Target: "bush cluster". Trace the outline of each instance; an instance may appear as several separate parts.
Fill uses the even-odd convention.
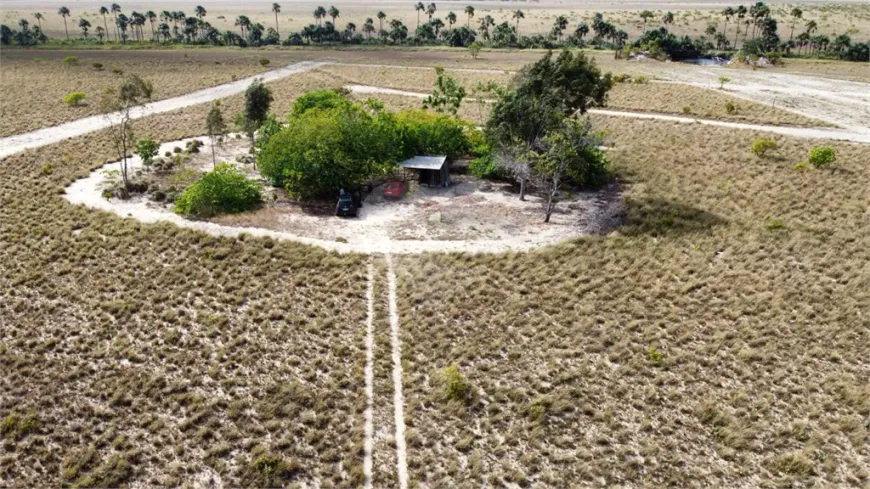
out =
[[[243,212],[251,209],[262,200],[261,193],[261,185],[257,182],[248,178],[234,166],[228,163],[221,163],[213,171],[205,173],[201,178],[185,190],[175,203],[175,212],[182,215],[205,218],[224,213],[232,213]]]

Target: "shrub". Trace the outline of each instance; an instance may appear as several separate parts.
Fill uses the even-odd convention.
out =
[[[74,65],[78,63],[78,57],[76,56],[67,56],[63,58],[63,63],[68,66]]]
[[[641,75],[634,78],[633,83],[638,84],[648,84],[649,80],[648,77],[644,76]]]
[[[811,165],[816,168],[821,168],[831,165],[836,159],[836,154],[833,148],[825,146],[818,147],[815,147],[810,150],[808,160]]]
[[[95,62],[91,64],[93,65],[92,66],[95,70],[100,71],[102,70],[104,66],[103,63],[99,62]]]
[[[682,108],[682,112],[685,114],[690,114],[691,112],[691,107],[687,105]]]
[[[629,81],[630,81],[630,75],[626,74],[617,74],[612,77],[612,80],[616,83],[623,83]]]
[[[768,151],[776,150],[777,146],[776,142],[770,139],[760,137],[753,142],[751,146],[751,150],[753,154],[760,158],[764,156]]]
[[[443,370],[440,374],[444,387],[444,392],[447,398],[451,400],[462,401],[466,400],[470,392],[470,387],[467,381],[460,371],[459,367],[455,365],[451,365]]]
[[[86,99],[86,94],[82,92],[72,92],[64,97],[63,102],[64,103],[71,106],[78,106],[82,101]]]
[[[233,165],[226,163],[221,163],[213,171],[203,174],[201,178],[188,188],[184,192],[175,203],[175,212],[185,216],[190,215],[198,217],[209,217],[222,213],[231,213],[242,212],[252,209],[254,205],[261,201],[261,187],[259,183],[249,179]]]
[[[720,76],[719,75],[718,80],[720,84],[720,90],[723,89],[725,84],[731,81],[730,77],[724,76]]]
[[[651,344],[648,349],[648,359],[653,363],[658,365],[664,362],[665,356],[663,352]]]
[[[737,110],[737,106],[730,100],[725,103],[725,109],[727,114],[734,114]]]
[[[466,135],[465,124],[457,118],[442,114],[435,114],[422,110],[404,110],[396,115],[395,120],[403,155],[405,157],[411,157],[417,155],[445,155],[449,157],[455,157],[463,155],[472,149]]]
[[[480,42],[475,41],[468,46],[468,50],[473,59],[477,59],[481,50],[482,46]]]
[[[769,231],[775,231],[784,229],[787,227],[784,221],[780,219],[773,218],[769,218],[765,223],[765,228]]]
[[[142,160],[146,164],[150,164],[155,156],[158,154],[160,144],[153,140],[147,139],[143,139],[138,141],[137,142],[134,151]]]
[[[265,67],[270,64],[270,60],[267,58],[261,58],[260,57],[259,62],[261,65],[261,66]]]
[[[476,158],[469,163],[469,171],[475,176],[479,178],[490,178],[495,177],[498,173],[498,165],[494,158],[491,154],[487,154]]]
[[[291,112],[291,117],[297,117],[314,108],[327,109],[350,107],[352,104],[343,91],[331,90],[319,90],[306,93],[301,96],[294,101]]]

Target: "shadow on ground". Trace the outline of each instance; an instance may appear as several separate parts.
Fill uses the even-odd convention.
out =
[[[624,202],[622,224],[619,228],[620,233],[631,236],[647,235],[658,236],[677,234],[687,234],[705,231],[715,227],[724,225],[729,222],[719,215],[688,205],[673,201],[661,199],[636,199],[626,198]]]

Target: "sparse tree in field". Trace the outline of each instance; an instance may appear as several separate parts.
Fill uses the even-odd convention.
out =
[[[109,31],[107,25],[106,17],[109,13],[109,8],[108,10],[105,6],[101,6],[99,10],[99,14],[102,15],[104,22],[104,28],[106,32],[106,33],[107,40],[111,40],[110,39]]]
[[[151,83],[134,74],[130,74],[118,90],[108,89],[103,95],[101,102],[102,111],[109,125],[110,135],[118,153],[122,179],[125,188],[129,188],[130,184],[127,155],[134,139],[134,134],[132,124],[132,115],[135,108],[151,98],[153,90]]]
[[[235,122],[238,127],[247,134],[251,142],[251,150],[253,151],[255,142],[254,139],[254,134],[260,127],[266,119],[273,97],[270,89],[263,85],[262,80],[256,78],[247,89],[245,93],[245,104],[243,112],[237,116]]]
[[[712,23],[711,23],[709,24],[708,24],[705,30],[705,34],[710,36],[714,36],[715,35],[717,31],[716,29],[716,25]]]
[[[674,15],[672,12],[668,11],[663,15],[661,20],[664,25],[667,26],[673,23],[675,19]]]
[[[575,36],[580,40],[581,40],[588,34],[590,29],[588,24],[584,22],[579,25],[575,30]]]
[[[452,115],[456,115],[462,102],[466,95],[465,89],[451,77],[445,74],[444,68],[439,66],[435,68],[436,74],[436,86],[433,90],[430,96],[423,101],[423,107],[427,109],[431,108],[440,113],[448,112]]]
[[[101,44],[103,41],[103,39],[106,34],[106,33],[105,29],[101,26],[97,26],[96,30],[95,31],[98,38]]]
[[[724,85],[732,80],[729,77],[725,76],[720,76],[719,75],[718,80],[720,83],[720,90],[724,89]]]
[[[37,12],[33,14],[34,18],[36,18],[38,22],[39,30],[42,31],[41,22],[41,21],[44,17],[42,13],[38,12]]]
[[[375,30],[373,23],[375,21],[371,18],[367,18],[364,24],[363,25],[363,31],[366,35],[367,38],[370,38],[372,33],[376,31]]]
[[[479,42],[476,41],[471,43],[468,47],[469,52],[473,59],[477,59],[481,50],[482,46]]]
[[[332,21],[334,26],[336,24],[336,20],[340,15],[340,10],[333,6],[332,5],[329,9],[328,14],[333,20]]]
[[[723,35],[727,36],[727,25],[731,18],[736,14],[736,10],[732,7],[727,7],[721,12],[725,19],[723,30]]]
[[[275,16],[276,28],[276,33],[280,36],[279,28],[278,15],[281,11],[281,6],[277,3],[273,3],[272,6],[272,12],[273,12]]]
[[[788,36],[788,39],[791,40],[794,38],[794,28],[796,24],[797,26],[797,21],[801,19],[804,15],[804,11],[796,7],[791,10],[791,32]]]
[[[197,6],[196,6],[194,11],[197,18],[202,19],[207,15],[207,11],[203,6],[199,5]]]
[[[429,4],[426,8],[426,12],[428,16],[430,23],[432,19],[432,18],[435,13],[437,9],[437,7],[435,3],[434,2]]]
[[[468,21],[468,26],[467,26],[470,30],[470,23],[472,18],[474,17],[475,11],[474,7],[469,5],[469,6],[465,7],[464,11],[467,15]]]
[[[379,33],[380,33],[384,32],[383,25],[383,21],[385,20],[387,16],[383,11],[379,11],[377,14],[377,18],[379,19],[379,28],[380,26]]]
[[[557,40],[561,40],[563,32],[567,27],[569,22],[566,16],[562,15],[559,15],[554,22],[553,29],[553,35]]]
[[[644,10],[638,15],[642,18],[643,22],[643,32],[646,32],[646,25],[649,19],[653,18],[654,17],[654,13],[652,11],[648,10]]]
[[[481,31],[482,31],[484,40],[489,40],[490,38],[489,28],[495,25],[495,21],[490,15],[486,15],[486,16],[480,19],[479,24]]]
[[[452,29],[454,24],[457,22],[457,16],[454,12],[450,11],[447,15],[446,18],[448,22],[448,25],[449,29]]]
[[[88,20],[84,18],[80,18],[78,25],[82,32],[84,38],[88,38],[88,32],[91,26],[91,24]]]
[[[417,27],[419,27],[420,23],[419,16],[420,18],[420,12],[427,10],[425,6],[422,2],[418,2],[414,7],[415,7],[415,11],[417,12]]]
[[[118,40],[122,39],[121,38],[121,33],[120,26],[118,22],[118,16],[121,12],[121,8],[119,4],[113,3],[110,8],[110,10],[113,14],[115,18],[116,35]]]
[[[832,165],[836,160],[836,154],[833,148],[825,146],[818,147],[813,147],[810,152],[808,158],[809,163],[816,168],[822,168]]]
[[[119,14],[117,21],[117,25],[120,30],[120,38],[122,43],[126,43],[127,37],[128,37],[126,31],[129,24],[129,20],[127,16],[123,14]]]
[[[250,19],[246,15],[238,16],[234,24],[234,25],[239,27],[241,32],[241,36],[244,38],[248,37],[246,35],[251,25]]]
[[[516,34],[519,35],[519,23],[520,19],[524,19],[524,14],[521,9],[517,9],[512,12],[512,17],[516,22]]]
[[[208,113],[206,120],[207,131],[212,143],[213,167],[216,167],[215,147],[218,139],[224,135],[226,131],[226,126],[220,107],[220,101],[215,101],[212,105]]]
[[[62,16],[64,22],[66,35],[67,40],[69,40],[69,36],[67,27],[67,23],[66,19],[70,16],[70,11],[67,7],[63,6],[58,9],[58,14]]]

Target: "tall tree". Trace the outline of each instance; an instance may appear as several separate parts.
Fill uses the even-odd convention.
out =
[[[382,11],[377,12],[377,17],[379,20],[380,27],[379,32],[379,36],[383,31],[383,22],[385,18],[386,20],[387,15]]]
[[[280,39],[278,16],[278,15],[281,11],[281,6],[277,3],[273,3],[272,6],[272,12],[273,12],[275,16],[276,28],[276,35],[277,33]]]
[[[84,38],[88,38],[88,32],[91,26],[91,24],[88,20],[84,18],[80,18],[78,25],[82,32]]]
[[[101,44],[103,42],[103,38],[106,36],[106,32],[105,28],[101,26],[97,26],[95,30],[97,36]]]
[[[118,16],[121,12],[121,8],[119,4],[113,3],[110,8],[110,9],[113,14],[115,18],[116,35],[119,40],[121,39],[120,29],[120,25],[118,23]]]
[[[104,92],[101,101],[101,110],[109,125],[110,136],[118,153],[122,179],[125,188],[130,188],[129,170],[127,156],[134,140],[134,135],[132,125],[132,113],[133,109],[150,99],[153,92],[153,85],[135,74],[130,74],[125,80],[118,90],[110,89]]]
[[[235,122],[249,137],[251,142],[252,152],[254,149],[254,134],[260,127],[266,119],[273,97],[270,89],[265,86],[260,79],[255,79],[246,90],[245,95],[245,103],[243,112],[237,116]]]
[[[216,167],[215,147],[217,144],[217,139],[223,135],[226,131],[226,125],[220,109],[220,101],[218,100],[213,103],[207,115],[206,124],[207,132],[211,140],[213,163],[213,167]]]
[[[736,11],[733,7],[727,7],[721,12],[725,19],[723,30],[723,35],[727,37],[727,25],[731,18],[735,15]]]
[[[44,17],[42,13],[38,12],[37,12],[33,14],[34,18],[36,18],[38,22],[39,30],[42,31],[41,25],[41,21]]]
[[[673,13],[669,11],[663,15],[661,20],[664,25],[666,26],[672,24],[673,24],[675,18]]]
[[[789,39],[792,40],[795,27],[798,20],[802,18],[803,11],[800,8],[794,7],[791,12],[792,22],[790,35]]]
[[[448,26],[451,30],[452,29],[457,20],[457,16],[454,12],[450,11],[447,15],[446,18],[448,22]]]
[[[735,11],[738,20],[737,23],[736,33],[735,34],[734,49],[737,49],[738,42],[740,31],[740,24],[747,14],[747,10],[745,6],[739,5]]]
[[[566,16],[562,15],[559,15],[554,22],[553,30],[553,34],[555,34],[556,39],[561,40],[563,32],[567,27],[569,22]]]
[[[468,27],[470,30],[470,26],[471,18],[473,18],[475,13],[475,10],[473,6],[466,6],[464,10],[467,15],[468,19]]]
[[[434,2],[429,4],[426,8],[426,12],[428,16],[430,23],[431,21],[433,16],[437,9],[437,7],[435,3]]]
[[[64,21],[66,36],[67,40],[69,40],[69,36],[68,32],[66,19],[70,16],[70,11],[67,7],[63,6],[58,9],[58,14],[61,15]]]
[[[328,15],[332,18],[332,22],[334,26],[336,24],[336,20],[340,15],[340,11],[335,6],[331,6],[328,11]]]
[[[517,9],[512,12],[512,17],[516,22],[516,32],[518,36],[519,34],[519,23],[520,19],[524,19],[524,14],[521,9]]]
[[[648,10],[644,10],[639,14],[643,21],[643,32],[646,32],[646,25],[649,19],[654,17],[654,13]]]
[[[419,27],[420,23],[419,16],[420,18],[420,13],[421,11],[425,11],[426,9],[425,5],[421,2],[419,2],[415,5],[415,9],[417,13],[417,27]]]
[[[371,32],[372,34],[375,30],[373,23],[375,21],[370,17],[365,20],[365,22],[363,26],[363,32],[365,33],[367,38],[371,38]]]
[[[319,6],[315,9],[313,14],[318,23],[319,26],[323,22],[321,22],[323,18],[327,15],[327,12],[325,8],[321,6]]]
[[[152,33],[152,41],[154,40],[156,36],[155,27],[155,23],[157,19],[157,16],[155,12],[151,10],[150,10],[146,12],[145,16],[148,20],[149,21]]]

